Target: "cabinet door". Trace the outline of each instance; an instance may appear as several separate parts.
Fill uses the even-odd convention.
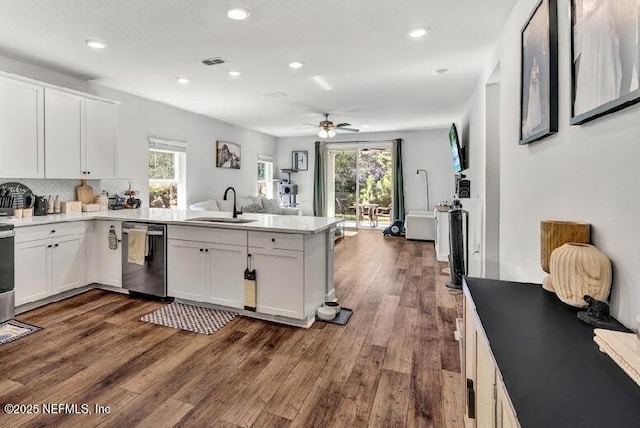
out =
[[[84,163],[81,158],[81,148],[84,137],[84,124],[82,119],[84,115],[85,98],[53,89],[45,88],[45,150],[46,154],[45,169],[46,178],[81,178]]]
[[[168,282],[167,284],[168,296],[200,302],[207,302],[207,257],[204,251],[206,244],[196,242],[175,240],[169,239],[168,244],[167,255],[168,259],[167,274]]]
[[[96,281],[101,284],[117,287],[122,287],[122,251],[121,247],[122,243],[122,222],[101,221],[97,221],[95,231],[96,231],[95,244],[96,266]],[[113,250],[109,248],[109,235],[112,228],[115,232],[117,240],[117,249]]]
[[[85,143],[83,146],[85,150],[82,158],[86,160],[86,164],[82,171],[87,170],[88,178],[95,179],[111,179],[116,178],[116,161],[117,157],[116,146],[116,126],[117,106],[112,103],[90,99],[86,99],[85,104]]]
[[[247,247],[243,246],[212,244],[208,244],[206,248],[206,252],[208,256],[209,284],[209,302],[221,305],[237,308],[244,308],[244,271],[247,265]]]
[[[477,427],[486,428],[496,427],[496,420],[495,413],[496,409],[495,390],[496,370],[488,343],[484,337],[478,335],[476,342],[477,349],[476,362],[476,379],[477,383],[476,392],[476,419]]]
[[[464,300],[464,360],[465,364],[463,368],[464,374],[463,385],[464,397],[466,405],[465,408],[465,428],[476,427],[476,418],[475,420],[477,394],[475,392],[477,388],[476,365],[476,352],[477,330],[475,323],[475,314],[473,308],[466,298]]]
[[[304,309],[303,252],[299,251],[269,249],[249,247],[251,266],[256,270],[257,288],[257,312],[273,315],[277,315],[304,320]]]
[[[52,263],[51,274],[52,294],[56,294],[76,288],[80,287],[84,285],[84,276],[85,254],[83,242],[84,235],[72,235],[53,239]]]
[[[0,177],[13,178],[44,178],[44,116],[43,97],[44,91],[42,87],[8,78],[0,77]]]
[[[520,428],[520,426],[508,396],[503,381],[499,380],[496,385],[497,389],[497,404],[496,402],[497,424],[497,428]]]
[[[51,240],[47,239],[17,244],[15,250],[15,302],[16,306],[42,299],[51,295],[49,268],[50,269],[49,256]]]

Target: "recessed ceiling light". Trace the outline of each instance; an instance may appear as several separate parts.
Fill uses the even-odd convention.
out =
[[[234,70],[232,70],[228,72],[228,75],[232,77],[237,77],[241,76],[242,73],[240,71]]]
[[[186,77],[178,77],[176,82],[182,85],[186,85],[190,83],[190,79]]]
[[[289,67],[293,69],[299,69],[303,67],[303,63],[298,61],[294,61],[289,63]]]
[[[422,28],[417,28],[413,30],[409,33],[409,36],[413,38],[421,38],[425,36],[430,32],[429,28],[425,27],[420,27]]]
[[[108,46],[105,42],[93,39],[87,39],[86,41],[85,39],[85,44],[89,47],[93,49],[104,49]]]
[[[236,20],[244,20],[248,18],[249,14],[248,10],[247,10],[243,8],[236,8],[228,10],[227,15],[229,19]]]
[[[446,68],[440,68],[432,70],[433,75],[438,76],[442,75],[448,72],[448,69]]]

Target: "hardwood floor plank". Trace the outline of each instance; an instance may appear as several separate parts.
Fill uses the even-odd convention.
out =
[[[228,427],[287,427],[379,426],[462,427],[462,394],[456,343],[453,339],[454,320],[462,312],[462,297],[443,287],[449,276],[441,275],[431,243],[382,236],[379,230],[362,230],[336,245],[335,276],[336,295],[344,306],[355,310],[347,326],[317,322],[308,330],[239,317],[216,333],[206,336],[141,322],[140,317],[167,304],[96,289],[22,314],[17,318],[45,329],[0,347],[0,403],[83,403],[110,406],[109,414],[0,415],[0,426],[129,427],[135,426]]]
[[[398,307],[393,325],[393,334],[389,343],[384,364],[384,369],[409,374],[411,373],[413,356],[413,347],[416,339],[415,330],[418,310],[412,308]]]
[[[410,393],[411,375],[385,370],[382,371],[375,399],[369,420],[369,427],[404,427],[406,423],[408,405],[410,398]]]
[[[172,398],[171,397],[156,410],[147,417],[136,427],[140,428],[174,427],[193,407],[193,405],[181,402]]]

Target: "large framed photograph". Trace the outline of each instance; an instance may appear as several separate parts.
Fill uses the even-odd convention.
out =
[[[222,141],[216,141],[216,167],[222,168],[241,169],[241,146],[238,144]]]
[[[537,5],[522,30],[521,37],[521,86],[520,90],[521,108],[520,137],[519,144],[528,144],[542,139],[558,131],[558,53],[557,0],[542,0]]]
[[[627,107],[640,101],[639,61],[640,53],[638,37],[640,16],[640,0],[572,0],[572,79],[573,97],[571,125],[581,124]]]

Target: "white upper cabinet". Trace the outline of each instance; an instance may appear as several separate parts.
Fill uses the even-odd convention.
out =
[[[117,105],[106,101],[96,100],[54,89],[45,88],[45,133],[46,165],[45,172],[47,178],[77,178],[112,179],[117,177],[116,156],[116,129]]]
[[[7,178],[44,178],[44,124],[43,87],[34,84],[0,76],[0,177]]]
[[[77,178],[82,177],[83,167],[81,152],[85,132],[84,121],[85,98],[80,96],[52,89],[46,87],[45,92],[45,142],[46,164],[45,172],[47,178]]]
[[[98,100],[86,99],[85,110],[85,140],[83,158],[87,160],[83,171],[88,171],[88,178],[112,179],[117,178],[117,147],[116,140],[117,118],[117,105],[112,103]]]

